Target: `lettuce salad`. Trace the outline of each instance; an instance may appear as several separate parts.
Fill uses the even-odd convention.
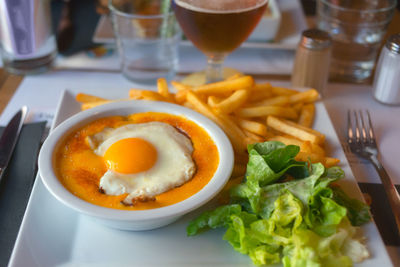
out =
[[[285,267],[306,266],[352,266],[354,262],[360,262],[369,256],[369,252],[362,242],[362,238],[357,235],[357,227],[370,221],[369,207],[362,202],[348,197],[340,188],[331,183],[344,177],[344,171],[338,167],[326,168],[320,163],[312,164],[305,162],[298,162],[294,158],[299,151],[299,147],[272,141],[248,146],[249,158],[244,182],[232,188],[230,193],[231,199],[231,204],[219,207],[212,211],[207,211],[189,223],[187,230],[187,235],[192,236],[210,228],[225,227],[226,231],[223,239],[229,242],[236,251],[248,255],[255,265],[267,265],[282,262]]]

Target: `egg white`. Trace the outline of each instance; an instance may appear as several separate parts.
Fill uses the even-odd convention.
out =
[[[151,143],[157,149],[157,161],[149,170],[138,173],[130,174],[122,174],[109,169],[100,179],[100,187],[105,194],[112,195],[130,194],[122,201],[126,204],[131,204],[139,200],[141,201],[151,199],[160,194],[183,184],[192,178],[196,170],[196,167],[191,156],[193,151],[193,147],[190,139],[172,126],[166,123],[158,122],[148,122],[150,123],[130,124],[115,128],[107,128],[97,134],[88,137],[87,141],[97,155],[103,156],[109,147],[117,141],[128,138],[141,138]]]

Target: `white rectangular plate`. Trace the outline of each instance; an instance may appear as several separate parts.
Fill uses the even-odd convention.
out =
[[[53,266],[189,266],[253,266],[249,258],[234,251],[227,242],[222,240],[224,230],[212,230],[194,237],[186,237],[186,227],[189,221],[201,212],[211,208],[209,204],[183,217],[171,225],[155,230],[139,232],[120,231],[98,224],[89,218],[79,214],[57,201],[46,189],[42,183],[41,178],[37,177],[9,265],[13,267],[38,266],[42,267]],[[329,154],[339,158],[347,178],[341,181],[343,189],[352,196],[361,199],[361,194],[346,159],[325,107],[322,103],[317,103],[315,128],[326,134]],[[363,227],[363,232],[367,239],[367,245],[371,254],[371,258],[363,262],[361,266],[392,266],[391,261],[375,225],[372,221]],[[54,122],[57,125],[80,110],[71,92],[66,91],[60,101]]]

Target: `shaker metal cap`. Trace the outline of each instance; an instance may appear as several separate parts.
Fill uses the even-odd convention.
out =
[[[398,34],[396,34],[389,37],[386,43],[386,46],[389,50],[390,51],[397,54],[400,54],[400,33]]]
[[[301,45],[307,48],[312,49],[318,50],[319,49],[323,49],[328,47],[332,45],[332,40],[330,36],[327,32],[317,29],[309,29],[302,32],[302,34]]]

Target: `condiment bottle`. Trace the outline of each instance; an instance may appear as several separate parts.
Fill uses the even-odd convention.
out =
[[[373,85],[373,95],[377,101],[385,104],[398,105],[400,104],[400,33],[389,37],[385,45],[382,50],[380,55],[375,73]]]
[[[321,95],[326,85],[328,78],[332,41],[330,36],[327,32],[317,29],[310,29],[303,31],[301,40],[298,46],[296,53],[292,76],[292,85],[295,87],[310,87],[316,89]]]

